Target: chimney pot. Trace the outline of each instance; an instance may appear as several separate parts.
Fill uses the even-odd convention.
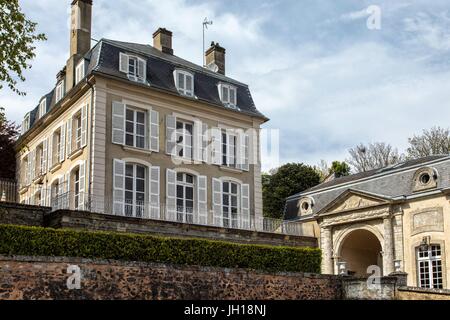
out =
[[[213,65],[217,66],[217,72],[221,74],[225,75],[225,58],[226,50],[217,43],[213,42],[211,42],[211,47],[205,52],[206,67],[210,68],[210,70]]]
[[[153,45],[154,47],[162,52],[169,54],[173,54],[172,41],[172,32],[164,28],[160,28],[155,32],[153,34]]]

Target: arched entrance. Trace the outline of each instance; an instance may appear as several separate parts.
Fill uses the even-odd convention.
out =
[[[339,262],[346,262],[346,268],[350,275],[361,276],[368,276],[367,271],[367,267],[374,265],[378,265],[382,271],[382,247],[379,240],[376,235],[369,231],[362,229],[358,229],[347,234],[342,243],[339,252]]]

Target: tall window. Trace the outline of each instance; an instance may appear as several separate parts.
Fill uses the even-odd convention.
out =
[[[442,271],[441,249],[440,245],[432,245],[427,248],[423,248],[419,247],[417,251],[418,273],[419,283],[420,287],[427,288],[443,288]]]
[[[75,136],[75,147],[74,151],[81,149],[82,139],[82,124],[81,113],[74,117]]]
[[[188,122],[177,120],[176,137],[176,142],[177,144],[176,149],[177,155],[184,158],[192,159],[193,155],[193,124]]]
[[[52,164],[55,165],[59,163],[60,162],[61,144],[61,129],[59,129],[54,133],[53,137],[53,141],[52,146],[53,144],[52,153]]]
[[[231,167],[235,167],[236,165],[236,154],[237,136],[233,134],[223,131],[222,134],[222,165],[228,166]]]
[[[62,201],[61,197],[62,191],[62,186],[60,185],[58,180],[54,182],[51,187],[51,199],[52,207],[60,207],[60,202]]]
[[[41,176],[44,172],[44,159],[43,144],[41,144],[37,147],[36,152],[36,174],[35,172],[36,177],[37,177]]]
[[[145,197],[146,189],[145,185],[146,175],[146,169],[144,166],[136,164],[126,164],[125,171],[125,215],[132,217],[143,217],[144,213],[145,205]]]
[[[177,193],[176,191],[177,198],[177,220],[180,222],[193,223],[194,197],[194,176],[189,174],[183,173],[177,173]]]
[[[125,141],[126,145],[138,148],[145,148],[146,126],[146,114],[145,112],[127,108],[126,111],[126,137]]]
[[[194,96],[194,79],[193,75],[188,72],[180,70],[176,70],[175,73],[175,78],[177,90],[182,94],[188,96]]]
[[[222,195],[223,217],[223,223],[225,227],[238,228],[239,199],[239,185],[236,183],[228,181],[224,181],[222,188]]]
[[[23,122],[22,123],[22,128],[21,133],[23,134],[27,131],[29,130],[30,126],[30,114],[28,113],[24,118]]]
[[[77,210],[80,206],[80,172],[79,168],[77,168],[74,173],[74,199],[75,207]]]

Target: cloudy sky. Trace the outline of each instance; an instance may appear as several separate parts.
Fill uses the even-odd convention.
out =
[[[264,127],[280,130],[280,162],[302,162],[315,165],[322,159],[329,161],[347,159],[347,149],[361,142],[387,141],[402,150],[407,146],[407,137],[422,130],[437,125],[448,127],[450,116],[450,0],[389,0],[370,1],[352,0],[241,0],[237,1],[161,0],[94,0],[93,39],[105,38],[151,44],[153,31],[162,26],[174,32],[174,54],[202,65],[202,21],[206,16],[215,22],[206,35],[207,43],[215,40],[227,49],[227,74],[250,85],[257,107],[272,120]],[[19,0],[25,12],[33,20],[39,23],[39,31],[47,33],[48,41],[38,44],[33,67],[27,74],[27,82],[20,87],[29,93],[22,99],[5,89],[0,92],[0,105],[5,106],[10,119],[19,121],[27,111],[37,104],[38,99],[55,85],[57,72],[61,69],[68,57],[69,35],[69,0]],[[381,29],[369,29],[367,7],[377,5],[381,10]],[[275,165],[266,157],[263,161],[265,170]]]

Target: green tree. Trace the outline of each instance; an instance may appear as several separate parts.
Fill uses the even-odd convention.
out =
[[[0,89],[3,88],[4,83],[14,92],[20,95],[25,95],[25,92],[20,91],[17,87],[18,81],[26,81],[23,72],[27,69],[31,68],[29,61],[35,57],[35,48],[32,44],[36,41],[41,41],[46,40],[46,36],[40,33],[36,33],[36,23],[26,19],[26,17],[21,11],[18,0],[0,0]]]
[[[14,145],[18,135],[18,126],[11,122],[6,120],[4,109],[0,107],[0,164],[1,162],[0,171],[0,178],[14,179],[15,177],[16,166],[15,151]]]
[[[350,175],[350,166],[345,162],[335,161],[334,160],[330,169],[330,174],[332,173],[336,174],[337,177],[347,176]]]
[[[289,163],[282,166],[276,170],[272,171],[270,175],[266,174],[263,175],[263,192],[264,214],[266,217],[277,218],[283,218],[284,208],[286,198],[292,195],[303,191],[320,183],[320,176],[314,168],[300,163]]]

